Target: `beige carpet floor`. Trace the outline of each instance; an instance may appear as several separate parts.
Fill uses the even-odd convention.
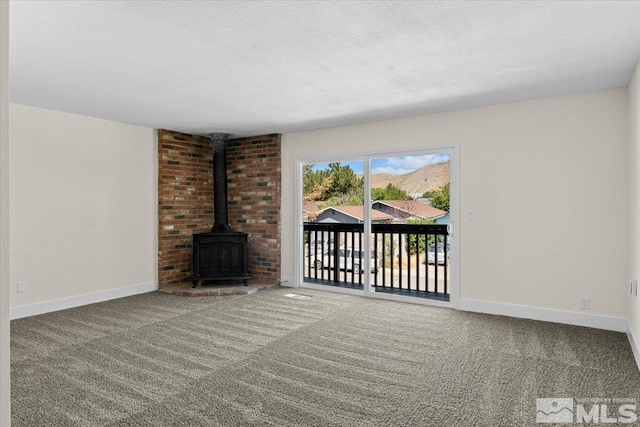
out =
[[[313,297],[309,301],[283,297],[293,290],[277,289],[247,296],[224,298],[184,298],[158,292],[12,321],[12,417],[14,426],[488,426],[525,426],[536,425],[536,397],[640,398],[640,375],[625,334],[615,332],[370,299],[308,290],[296,291]]]

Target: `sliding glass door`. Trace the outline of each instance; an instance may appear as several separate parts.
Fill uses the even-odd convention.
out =
[[[447,304],[451,301],[452,290],[456,291],[457,237],[453,238],[453,219],[457,217],[457,204],[456,195],[457,147],[436,150],[378,155],[363,155],[355,159],[309,159],[300,162],[301,204],[301,230],[298,269],[302,286],[391,299],[416,299]]]
[[[371,284],[375,292],[432,299],[440,301],[449,301],[451,244],[448,233],[450,220],[450,152],[443,151],[436,154],[429,154],[405,156],[377,157],[370,160],[371,230],[370,245],[376,268]]]
[[[364,253],[363,240],[363,228],[365,211],[364,198],[364,160],[347,162],[309,163],[302,166],[303,181],[302,220],[304,225],[303,244],[303,274],[305,282],[351,289],[363,289],[364,283],[362,258]]]

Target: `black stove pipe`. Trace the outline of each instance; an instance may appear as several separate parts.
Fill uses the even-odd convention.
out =
[[[213,179],[214,201],[214,225],[211,231],[213,233],[231,233],[232,230],[228,223],[227,188],[227,163],[226,148],[229,134],[225,133],[213,133],[206,136],[212,139],[213,149]]]

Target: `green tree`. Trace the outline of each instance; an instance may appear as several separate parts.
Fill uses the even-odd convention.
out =
[[[406,234],[405,239],[405,248],[408,255],[413,255],[417,253],[424,254],[426,251],[426,244],[433,245],[434,241],[434,235],[428,235],[425,242],[425,235]],[[426,220],[418,219],[412,220],[408,219],[405,224],[433,224],[433,220]]]
[[[327,206],[360,206],[364,204],[363,193],[359,191],[355,191],[353,192],[345,193],[332,196],[325,201]]]
[[[327,201],[328,204],[335,205],[362,205],[364,202],[364,188],[363,179],[355,174],[351,167],[347,165],[343,166],[339,163],[329,163],[329,169],[313,171],[313,165],[303,165],[303,194],[305,200]]]
[[[339,163],[329,163],[329,173],[333,179],[329,191],[329,197],[339,195],[348,194],[354,192],[359,186],[363,186],[363,179],[357,176],[350,166],[343,166]]]
[[[384,188],[371,188],[371,201],[380,200],[408,200],[410,199],[407,192],[392,184],[390,183]]]
[[[328,192],[332,182],[329,171],[325,170],[321,170],[313,171],[313,165],[303,165],[303,195],[305,200],[322,200],[326,198],[325,195]]]
[[[437,190],[433,191],[429,193],[425,193],[424,197],[429,198],[433,207],[449,212],[450,206],[450,184],[446,183],[444,186]]]

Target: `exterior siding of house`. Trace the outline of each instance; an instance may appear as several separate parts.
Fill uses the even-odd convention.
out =
[[[362,223],[358,219],[335,210],[328,208],[319,214],[315,222],[324,223],[347,223],[345,224]]]
[[[441,217],[436,218],[434,221],[435,224],[449,224],[450,220],[450,215],[448,212],[447,214]]]

